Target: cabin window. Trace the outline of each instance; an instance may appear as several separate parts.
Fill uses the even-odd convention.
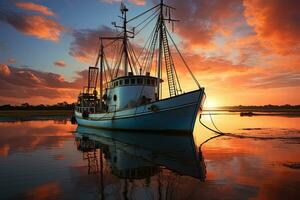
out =
[[[114,95],[113,98],[114,101],[117,101],[117,95]]]
[[[137,84],[142,84],[143,82],[144,81],[140,78],[137,79]]]
[[[117,80],[115,83],[116,88],[118,86],[119,82]]]
[[[135,84],[136,80],[134,79],[130,79],[130,83],[133,84]]]
[[[123,80],[120,80],[119,83],[120,86],[124,85],[123,84]]]
[[[155,80],[151,79],[151,85],[155,86],[153,85],[155,85]]]
[[[150,85],[150,79],[145,80],[147,81],[147,85]]]
[[[125,79],[125,85],[128,85],[129,83],[129,79]]]

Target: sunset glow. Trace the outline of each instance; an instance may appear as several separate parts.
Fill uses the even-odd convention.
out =
[[[260,0],[233,0],[229,1],[219,0],[214,1],[208,0],[190,1],[174,0],[166,1],[177,9],[173,17],[180,20],[175,26],[173,34],[188,64],[207,94],[206,107],[212,107],[230,105],[300,104],[300,1],[294,0],[287,1],[281,0],[270,1]],[[98,36],[103,35],[110,35],[114,33],[111,22],[118,21],[120,0],[100,0],[82,1],[78,0],[70,1],[64,0],[38,1],[0,1],[0,104],[19,104],[27,102],[33,104],[52,104],[65,101],[70,102],[75,102],[82,86],[86,84],[87,68],[94,65],[99,45]],[[129,0],[124,2],[128,5],[129,10],[128,14],[130,18],[153,6],[153,1],[141,0]],[[181,75],[181,81],[185,92],[194,89],[192,81],[183,65],[177,62]],[[137,49],[142,47],[141,42],[143,38],[138,38],[134,43]]]

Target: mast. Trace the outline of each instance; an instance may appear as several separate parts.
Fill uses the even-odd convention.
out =
[[[159,25],[159,48],[158,63],[158,67],[157,74],[158,72],[157,87],[157,91],[158,101],[161,97],[161,86],[160,79],[161,81],[162,64],[162,60],[163,52],[162,48],[163,42],[163,25],[164,21],[163,12],[163,0],[161,0],[160,4],[160,8]]]
[[[102,106],[103,90],[103,64],[104,60],[103,57],[104,59],[103,42],[101,38],[100,41],[101,39],[100,54],[100,60],[101,58],[100,63],[100,110],[102,110]]]
[[[123,39],[123,45],[122,54],[124,57],[123,63],[124,67],[124,73],[126,77],[128,73],[128,65],[129,61],[128,56],[128,37],[133,38],[134,38],[134,31],[131,31],[127,30],[127,23],[130,21],[127,21],[127,12],[130,10],[128,10],[123,2],[122,0],[120,10],[122,14],[122,17],[118,16],[122,19],[123,19],[123,25],[121,26],[117,25],[116,22],[111,23],[117,28],[123,29],[123,36],[118,38]],[[132,34],[132,36],[128,35],[128,33]]]
[[[123,26],[124,30],[123,43],[124,62],[124,71],[126,77],[128,73],[128,53],[127,36],[127,12],[128,10],[122,1],[121,6],[121,11],[123,15]]]

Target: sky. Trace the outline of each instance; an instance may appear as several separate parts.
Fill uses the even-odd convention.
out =
[[[208,106],[243,105],[287,104],[300,104],[300,0],[200,0],[164,0],[168,4],[178,9],[173,12],[173,17],[180,20],[175,26],[173,35],[186,61],[200,83],[205,88]],[[0,0],[0,104],[18,104],[27,102],[33,104],[52,104],[63,101],[75,102],[82,86],[86,84],[86,74],[88,67],[94,64],[98,48],[98,36],[112,33],[112,21],[119,22],[120,9],[120,0],[21,0]],[[129,0],[124,2],[129,9],[128,17],[132,17],[153,6],[157,2],[152,0]],[[193,83],[184,71],[179,70],[182,74],[182,82],[186,91],[193,89]]]

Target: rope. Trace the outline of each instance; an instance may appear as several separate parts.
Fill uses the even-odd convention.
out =
[[[200,117],[199,116],[199,121],[201,125],[205,127],[207,129],[217,134],[221,135],[225,135],[226,134],[218,130],[215,130],[209,127],[202,122]],[[212,119],[211,117],[211,121],[214,121]]]
[[[147,21],[149,21],[144,25],[142,25],[144,26],[133,35],[136,36],[137,35],[145,28],[156,18],[158,18],[156,17],[160,14],[156,12],[159,10],[155,11],[151,16],[148,17],[150,18],[145,19],[142,23],[135,27],[136,28],[140,25]]]
[[[169,36],[169,38],[170,38],[178,53],[185,66],[188,70],[194,81],[198,87],[198,88],[202,88],[201,87],[198,81],[195,77],[188,65],[185,60],[178,48],[175,42],[171,36],[171,35],[168,30],[167,28],[166,31]]]
[[[217,136],[226,136],[239,138],[243,138],[258,139],[264,140],[279,139],[300,139],[300,137],[266,137],[254,136],[250,136],[242,135],[237,133],[233,133],[223,132],[218,129],[213,121],[212,117],[210,117],[211,121],[212,122],[214,126],[217,130],[215,130],[209,127],[202,122],[200,117],[199,116],[199,121],[202,126],[211,131],[217,134],[219,135]],[[213,138],[215,138],[214,136]],[[210,114],[211,116],[211,113]]]

